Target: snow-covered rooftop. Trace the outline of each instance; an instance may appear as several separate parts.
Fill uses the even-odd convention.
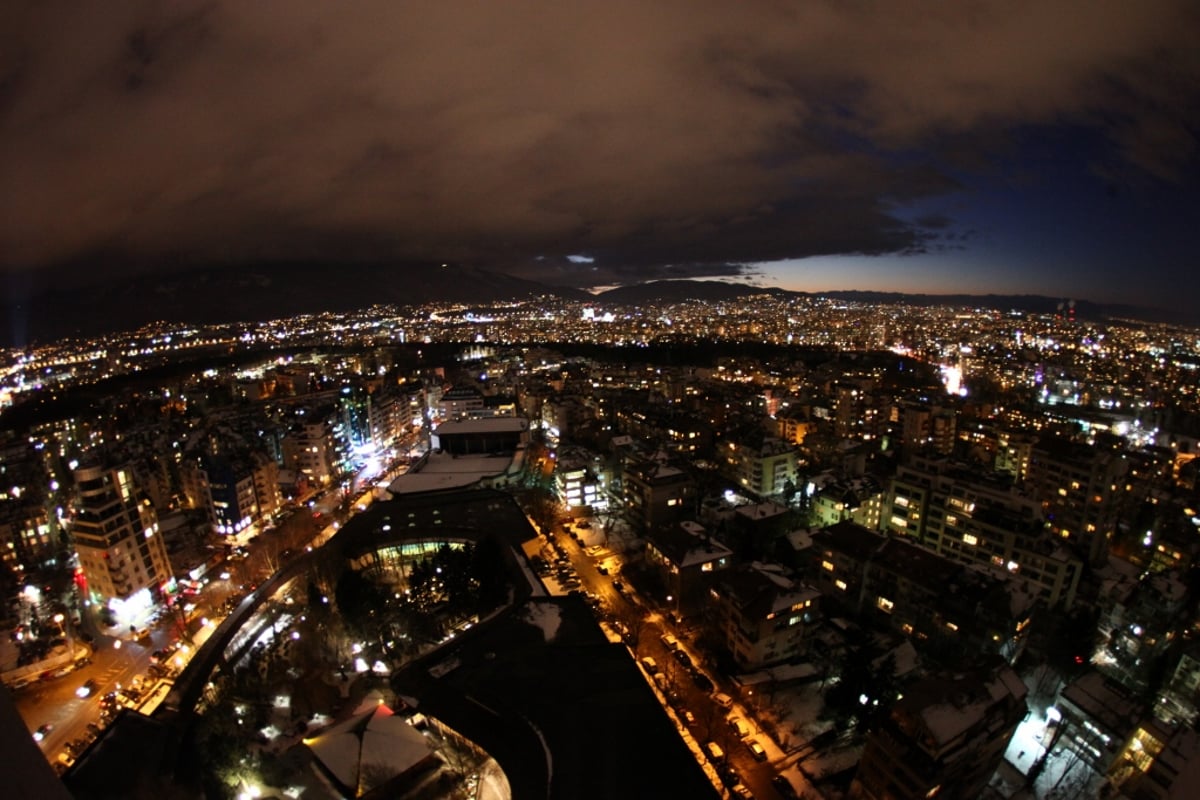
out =
[[[736,509],[736,513],[753,520],[772,518],[776,517],[787,512],[786,507],[772,502],[765,502],[752,505],[741,506]]]
[[[438,436],[461,434],[488,433],[498,433],[502,432],[519,433],[528,430],[529,424],[527,419],[520,417],[506,417],[499,416],[491,417],[445,421],[434,430],[434,434]]]
[[[431,755],[432,751],[424,736],[378,700],[373,708],[362,709],[351,718],[330,728],[305,742],[321,764],[342,786],[352,789],[359,795],[370,791],[401,775]]]
[[[561,611],[558,605],[548,602],[529,602],[523,610],[520,617],[534,626],[542,629],[546,642],[552,642],[556,637],[562,620]]]
[[[401,475],[387,489],[394,495],[408,494],[467,487],[486,479],[499,476],[516,468],[524,455],[519,451],[514,457],[481,455],[477,456],[455,456],[444,453],[432,453],[418,470]]]

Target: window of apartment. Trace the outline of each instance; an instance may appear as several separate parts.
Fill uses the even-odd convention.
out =
[[[964,533],[962,536],[962,540],[966,545],[974,546],[978,544],[978,539],[975,535],[968,533]]]
[[[845,591],[847,588],[847,583],[841,579],[835,581],[835,586],[840,590]]]
[[[831,562],[827,560],[823,560],[821,565],[824,570],[831,572],[835,571],[835,565]]]
[[[887,613],[891,613],[894,607],[894,603],[889,599],[882,596],[877,596],[877,607]]]

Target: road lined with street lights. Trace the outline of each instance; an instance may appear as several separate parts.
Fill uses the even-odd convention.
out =
[[[168,682],[227,612],[227,600],[245,593],[253,585],[261,581],[286,549],[300,547],[313,539],[315,529],[309,509],[298,508],[276,529],[261,534],[250,546],[245,560],[224,562],[211,570],[212,575],[198,594],[176,601],[175,610],[160,612],[156,623],[148,626],[143,637],[134,632],[116,633],[117,626],[102,627],[86,613],[82,625],[93,645],[90,659],[65,675],[36,681],[14,692],[14,702],[32,733],[45,726],[49,727],[38,743],[52,765],[60,770],[97,736],[102,728],[101,699],[113,692],[128,691],[136,678],[145,688],[125,704],[148,712],[144,704],[162,699],[160,680]],[[171,650],[170,662],[155,669],[154,653]],[[80,690],[85,684],[92,688],[85,697]],[[160,679],[151,672],[164,673]],[[191,609],[184,612],[183,603]]]
[[[557,522],[551,530],[542,531],[542,553],[552,565],[556,559],[566,559],[570,566],[568,574],[579,582],[565,581],[552,569],[541,576],[553,594],[568,594],[575,591],[600,600],[597,612],[603,620],[624,629],[623,639],[645,672],[665,675],[662,682],[650,677],[660,696],[684,727],[680,734],[695,741],[698,756],[711,762],[718,780],[731,792],[739,785],[759,799],[781,797],[772,781],[777,775],[760,740],[764,735],[756,719],[731,697],[723,693],[702,666],[705,659],[688,645],[685,631],[681,628],[678,597],[667,595],[667,608],[657,612],[620,575],[619,561],[608,548],[586,548],[567,532],[567,527]],[[718,745],[721,756],[714,759],[705,745],[711,742]],[[650,657],[654,670],[647,669],[646,658]],[[739,720],[747,734],[737,728]],[[757,752],[751,743],[758,743]]]

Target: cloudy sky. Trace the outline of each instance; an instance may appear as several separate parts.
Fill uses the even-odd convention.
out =
[[[899,3],[681,0],[576,2],[194,2],[188,0],[106,3],[7,0],[0,9],[0,264],[12,285],[21,276],[68,282],[207,264],[303,259],[460,262],[582,287],[664,276],[742,276],[761,284],[811,290],[857,288],[934,292],[1023,291],[1178,308],[1194,303],[1200,235],[1197,132],[1200,128],[1200,4],[1190,0]]]

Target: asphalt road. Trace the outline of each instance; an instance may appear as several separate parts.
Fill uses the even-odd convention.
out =
[[[98,722],[100,717],[99,702],[103,695],[122,686],[129,686],[135,676],[148,674],[151,652],[165,645],[169,634],[159,629],[141,643],[122,641],[119,649],[113,645],[117,638],[96,632],[91,664],[75,670],[63,677],[36,682],[14,693],[14,700],[31,733],[45,723],[53,728],[39,744],[51,763],[55,763],[67,743],[88,736],[87,724]],[[88,698],[79,698],[75,692],[88,680],[95,680],[97,687]]]

